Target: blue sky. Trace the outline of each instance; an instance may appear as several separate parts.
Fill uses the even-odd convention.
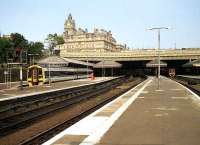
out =
[[[55,33],[62,34],[64,30],[64,23],[69,13],[71,13],[76,22],[77,27],[87,28],[90,32],[95,28],[102,28],[112,31],[113,35],[119,43],[125,43],[132,48],[152,48],[157,46],[157,36],[156,32],[150,31],[145,31],[145,29],[150,27],[167,26],[173,28],[169,30],[163,30],[161,33],[161,48],[174,48],[175,44],[177,48],[186,47],[200,47],[200,0],[0,0],[0,32],[3,34],[8,34],[12,32],[17,32],[23,34],[29,41],[43,41],[49,33]]]

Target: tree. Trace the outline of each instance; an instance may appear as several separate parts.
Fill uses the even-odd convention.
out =
[[[22,34],[16,33],[12,33],[10,36],[10,38],[0,37],[0,63],[7,63],[9,59],[12,59],[14,63],[15,62],[20,62],[20,58],[22,58],[22,61],[23,63],[28,62],[28,54],[36,55],[38,56],[34,58],[39,58],[43,56],[44,47],[43,43],[39,42],[28,42]]]
[[[14,56],[14,61],[18,61],[19,63],[20,59],[20,56],[22,52],[27,51],[28,47],[28,40],[26,40],[24,36],[18,33],[11,33],[11,42],[13,43],[14,51],[15,49]]]
[[[0,38],[0,63],[6,63],[8,59],[13,58],[13,50],[14,52],[12,41],[11,43],[10,39],[4,38]]]
[[[39,42],[31,42],[27,45],[29,46],[27,52],[27,54],[32,56],[36,58],[41,58],[43,55],[44,46],[43,43]],[[29,59],[31,59],[30,56]]]
[[[28,54],[39,54],[37,55],[42,56],[43,50],[44,50],[44,46],[43,43],[39,42],[30,42],[29,45],[28,50]]]
[[[53,51],[56,46],[57,45],[64,44],[64,40],[62,35],[57,35],[57,33],[53,34],[48,34],[48,35],[46,39],[48,42],[48,46],[50,51],[53,52]]]
[[[58,46],[59,45],[64,44],[64,39],[62,35],[57,35],[56,37],[55,35],[55,40]]]

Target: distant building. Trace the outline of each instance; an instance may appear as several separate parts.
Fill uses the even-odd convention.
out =
[[[103,29],[94,29],[94,32],[88,32],[87,29],[84,30],[80,28],[78,29],[76,29],[75,20],[73,19],[71,14],[69,14],[68,18],[65,23],[64,26],[64,31],[63,35],[65,43],[61,45],[57,46],[60,50],[60,55],[64,57],[67,52],[82,52],[84,51],[89,52],[93,51],[97,52],[108,51],[119,51],[125,48],[123,45],[118,45],[117,46],[116,41],[113,37],[111,31],[107,31]]]
[[[2,36],[0,33],[0,38],[2,38],[11,39],[11,35],[7,35],[3,34]]]
[[[122,45],[123,44],[118,44],[117,43],[116,48],[118,51],[129,50],[129,49],[126,44]]]

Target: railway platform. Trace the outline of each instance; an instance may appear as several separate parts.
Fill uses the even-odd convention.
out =
[[[55,136],[42,145],[116,145],[196,145],[200,144],[199,134],[200,136],[200,101],[199,96],[195,94],[180,84],[163,76],[160,80],[160,88],[157,87],[157,78],[149,77],[148,79],[111,102],[75,124]]]
[[[50,84],[39,85],[41,86],[28,87],[24,87],[23,90],[20,90],[19,86],[17,87],[13,87],[9,89],[1,89],[0,92],[0,101],[9,100],[15,98],[25,97],[31,95],[39,94],[44,93],[51,91],[60,90],[70,88],[87,85],[105,81],[115,78],[116,77],[97,77],[93,80],[92,80],[89,78],[83,79],[71,80],[59,82],[52,83],[49,85]]]

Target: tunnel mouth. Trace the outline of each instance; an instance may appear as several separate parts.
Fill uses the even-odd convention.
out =
[[[152,60],[135,60],[133,61],[116,61],[121,64],[122,64],[122,67],[120,68],[102,68],[94,69],[95,76],[100,76],[98,77],[105,76],[113,76],[126,75],[135,76],[135,77],[148,75],[149,76],[157,76],[158,72],[158,67],[146,67],[146,64]],[[200,74],[200,69],[198,68],[187,68],[181,67],[190,60],[161,60],[166,63],[167,63],[167,66],[165,67],[160,67],[160,74],[164,76],[170,77],[170,71],[171,73],[173,69],[174,70],[176,75],[185,75],[183,74],[192,75],[196,75]]]

